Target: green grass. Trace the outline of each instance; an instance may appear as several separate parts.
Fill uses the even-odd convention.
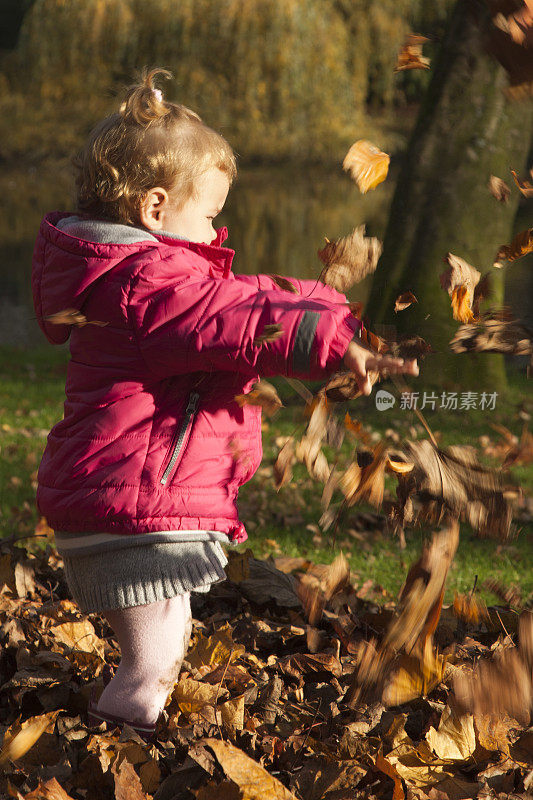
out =
[[[285,406],[274,418],[266,421],[263,439],[264,460],[255,478],[240,491],[240,512],[249,532],[249,541],[240,548],[251,547],[258,557],[283,555],[304,556],[314,563],[329,563],[342,549],[360,585],[369,579],[375,582],[368,596],[380,601],[396,594],[403,581],[409,564],[417,557],[428,530],[407,530],[407,547],[402,551],[398,542],[381,527],[361,526],[360,512],[376,512],[368,506],[353,506],[335,530],[319,531],[321,485],[311,480],[302,467],[297,467],[293,481],[278,493],[273,486],[272,465],[278,450],[276,439],[304,429],[303,402],[283,379],[275,379]],[[64,348],[44,347],[28,351],[0,348],[0,536],[32,536],[37,522],[35,503],[36,473],[49,428],[61,418],[67,353]],[[506,542],[478,539],[466,525],[461,525],[461,541],[449,580],[447,599],[452,599],[454,590],[464,592],[471,589],[477,576],[478,586],[488,602],[494,602],[496,597],[481,588],[486,577],[520,586],[524,599],[533,596],[533,525],[513,524],[513,536]],[[488,435],[496,442],[500,438],[490,423],[501,423],[518,435],[524,423],[517,412],[528,396],[529,384],[523,375],[510,374],[508,391],[499,394],[494,411],[424,411],[426,419],[444,447],[453,444],[478,444],[479,436]],[[376,439],[391,429],[406,438],[427,436],[414,412],[397,408],[382,412],[375,410],[374,392],[370,398],[361,398],[351,403],[349,409],[352,418],[360,420]],[[533,487],[533,464],[512,467],[507,475],[508,482],[518,484],[531,496]],[[341,461],[349,458],[354,445],[345,442],[340,454]],[[387,476],[386,487],[394,494],[395,481]],[[486,464],[497,466],[498,462],[484,457]],[[327,453],[332,461],[337,455],[331,448]],[[384,386],[397,396],[398,392],[391,386]]]

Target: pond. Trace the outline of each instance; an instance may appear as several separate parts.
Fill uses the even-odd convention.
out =
[[[388,180],[373,191],[362,197],[355,185],[339,168],[330,168],[311,166],[297,169],[266,167],[242,170],[229,196],[226,207],[215,224],[228,226],[230,237],[226,244],[236,250],[234,271],[245,273],[263,272],[310,278],[318,278],[321,266],[316,251],[323,246],[325,236],[332,239],[348,234],[355,226],[365,223],[368,235],[383,237],[394,186],[394,169]],[[71,208],[72,180],[68,162],[55,165],[4,170],[0,182],[1,195],[9,201],[0,220],[0,344],[29,346],[45,342],[34,318],[30,285],[31,260],[34,238],[43,214],[51,210]],[[533,277],[532,258],[528,256],[510,265],[507,275],[506,301],[516,316],[533,326]],[[350,299],[366,302],[372,280],[371,275],[351,290]],[[531,212],[524,203],[517,225],[523,227],[530,225]]]

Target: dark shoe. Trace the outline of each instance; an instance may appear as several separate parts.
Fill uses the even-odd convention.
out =
[[[106,730],[112,730],[118,726],[127,725],[135,731],[142,739],[148,743],[154,742],[156,737],[156,723],[143,725],[138,723],[134,723],[120,716],[115,716],[102,712],[97,709],[97,702],[91,701],[88,708],[88,722],[90,726],[100,726],[102,722],[106,724]]]

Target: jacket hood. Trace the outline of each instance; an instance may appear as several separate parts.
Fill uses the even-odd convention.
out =
[[[216,239],[209,245],[204,246],[165,236],[155,240],[152,235],[148,240],[125,243],[106,243],[90,241],[70,234],[57,227],[59,221],[73,215],[65,212],[54,212],[45,216],[41,224],[34,249],[32,271],[32,287],[34,306],[39,325],[50,342],[60,344],[68,340],[73,326],[50,323],[45,319],[49,316],[68,309],[80,310],[95,284],[107,273],[128,257],[165,245],[178,243],[183,246],[189,246],[198,252],[204,247],[210,251],[221,246],[227,235],[227,228],[218,229]]]

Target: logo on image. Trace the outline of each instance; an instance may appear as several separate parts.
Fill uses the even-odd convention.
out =
[[[395,405],[396,400],[394,396],[389,392],[383,389],[377,391],[375,396],[375,400],[376,408],[381,411],[386,410],[390,408]]]

